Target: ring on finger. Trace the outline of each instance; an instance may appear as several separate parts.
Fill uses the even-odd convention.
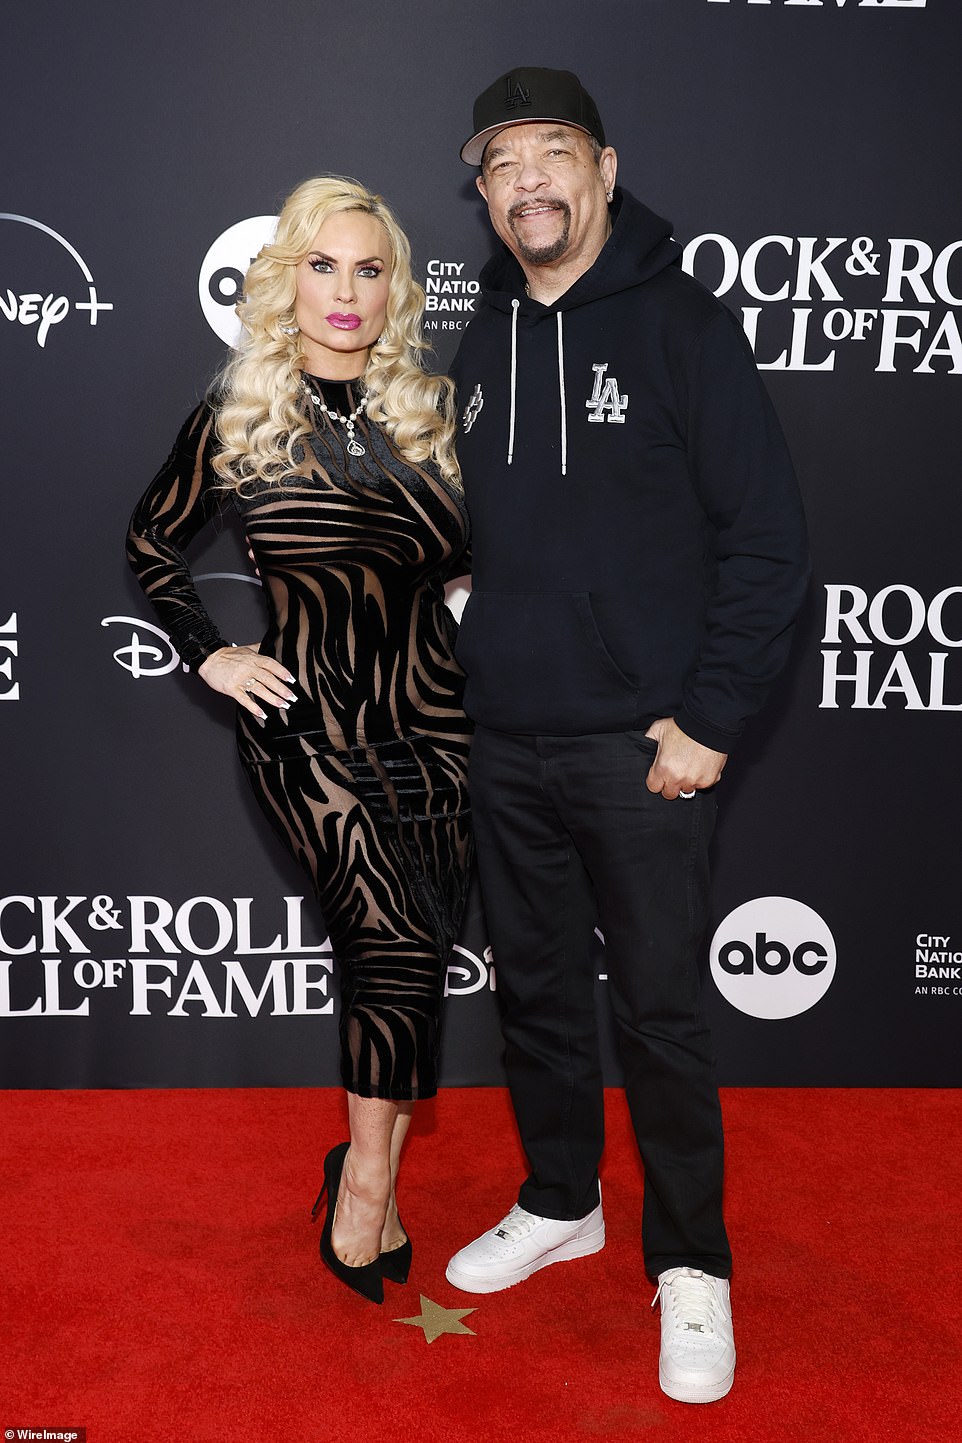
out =
[[[689,791],[680,790],[678,796],[683,799],[692,799],[695,795],[695,790],[693,789]]]
[[[245,693],[249,695],[252,691],[256,678],[252,676],[244,683],[243,689]]]

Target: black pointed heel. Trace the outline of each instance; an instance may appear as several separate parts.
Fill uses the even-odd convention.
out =
[[[405,1242],[392,1250],[381,1252],[380,1258],[382,1276],[392,1282],[403,1285],[408,1281],[412,1260],[412,1245],[410,1237],[406,1237]],[[406,1232],[399,1217],[399,1225]]]
[[[312,1218],[316,1220],[326,1193],[326,1211],[319,1246],[321,1259],[333,1274],[355,1292],[371,1301],[379,1304],[383,1303],[383,1282],[380,1258],[360,1266],[351,1266],[343,1262],[335,1253],[332,1242],[333,1223],[342,1172],[350,1143],[345,1142],[332,1149],[324,1160],[324,1181],[312,1212]]]

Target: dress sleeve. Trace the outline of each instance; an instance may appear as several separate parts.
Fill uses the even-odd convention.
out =
[[[218,509],[218,480],[211,463],[217,444],[214,428],[214,412],[206,401],[186,420],[167,459],[135,508],[127,533],[127,557],[140,585],[184,663],[194,670],[209,656],[226,644],[200,599],[182,551]]]

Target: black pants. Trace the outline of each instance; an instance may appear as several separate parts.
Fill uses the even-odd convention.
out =
[[[515,1112],[531,1171],[519,1194],[520,1204],[534,1214],[562,1219],[581,1218],[598,1203],[598,1167],[604,1143],[603,1091],[590,948],[596,913],[605,941],[608,981],[633,1126],[646,1173],[642,1234],[646,1267],[652,1277],[668,1267],[688,1265],[727,1278],[732,1262],[722,1216],[723,1136],[710,1036],[702,1015],[697,954],[706,923],[708,880],[707,851],[717,807],[712,792],[673,801],[649,793],[644,783],[657,746],[640,731],[571,737],[510,735],[478,728],[470,755],[469,772],[478,862],[503,1014],[507,1072]]]

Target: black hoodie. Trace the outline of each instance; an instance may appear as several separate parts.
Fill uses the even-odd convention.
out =
[[[572,734],[644,728],[656,717],[673,716],[689,737],[728,753],[784,662],[807,576],[804,518],[787,448],[742,329],[729,310],[680,268],[680,250],[666,221],[620,190],[612,207],[613,230],[594,265],[550,307],[527,297],[521,267],[506,249],[481,271],[482,303],[463,338],[454,366],[460,416],[458,451],[472,523],[474,585],[462,621],[456,654],[467,672],[466,708],[478,724],[511,733]]]

